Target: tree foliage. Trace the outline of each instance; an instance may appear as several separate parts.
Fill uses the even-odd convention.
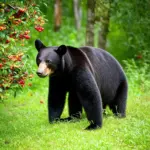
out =
[[[40,32],[44,30],[43,26],[45,22],[45,21],[40,11],[36,5],[35,3],[31,3],[31,1],[27,1],[25,2],[21,1],[17,1],[17,5],[15,1],[9,1],[11,2],[4,3],[0,3],[0,9],[1,13],[0,20],[0,99],[3,99],[8,90],[13,90],[16,94],[16,90],[19,89],[23,88],[25,86],[25,82],[27,78],[31,79],[33,77],[32,75],[28,73],[29,64],[25,62],[27,62],[27,57],[26,53],[27,49],[26,45],[31,36],[30,29],[30,28],[34,28],[38,31]],[[31,83],[27,85],[31,86]]]
[[[116,30],[120,30],[122,35],[125,37],[122,47],[125,47],[126,51],[126,53],[125,55],[129,58],[137,57],[140,55],[142,55],[144,57],[148,57],[144,55],[150,51],[150,41],[149,43],[150,32],[147,31],[150,31],[150,16],[149,18],[150,11],[149,7],[150,5],[150,1],[148,0],[142,0],[144,1],[139,0],[135,0],[129,1],[131,0],[122,1],[114,0],[111,4],[111,20],[112,26],[111,30],[113,30],[115,25],[116,26],[117,26]]]

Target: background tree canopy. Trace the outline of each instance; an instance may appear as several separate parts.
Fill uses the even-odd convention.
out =
[[[86,45],[84,44],[90,45],[90,43],[87,43],[85,39],[89,38],[89,39],[94,41],[92,45],[99,47],[106,47],[103,45],[107,45],[106,49],[115,55],[120,61],[124,59],[130,58],[134,58],[138,55],[142,53],[147,53],[150,47],[149,42],[149,36],[150,38],[149,32],[150,25],[149,27],[150,21],[149,15],[150,11],[149,8],[150,2],[147,0],[142,1],[138,0],[129,1],[129,0],[124,1],[112,0],[101,0],[89,1],[91,5],[87,5],[89,0],[74,0],[78,2],[79,7],[80,14],[79,12],[80,17],[78,19],[81,23],[80,29],[75,37],[80,39],[82,41],[80,45]],[[40,5],[40,10],[45,14],[48,21],[46,26],[51,30],[55,28],[55,23],[56,23],[54,15],[55,9],[54,5],[60,4],[61,13],[58,15],[62,16],[57,18],[61,18],[60,26],[61,26],[60,32],[64,31],[64,27],[70,26],[70,28],[74,28],[76,24],[75,25],[74,11],[75,3],[72,1],[64,1],[58,0],[56,1],[52,0],[48,2],[44,1],[37,1]],[[93,31],[89,30],[89,32],[93,32],[93,35],[95,35],[95,38],[87,33],[86,32],[88,24],[94,25]],[[95,17],[92,16],[93,21],[88,22],[89,17],[88,12],[89,9],[91,9]],[[69,36],[72,32],[71,33],[66,30],[66,34]],[[102,40],[105,42],[102,44]],[[102,34],[100,38],[100,34]],[[72,40],[71,38],[68,39]],[[82,31],[82,36],[81,34]]]

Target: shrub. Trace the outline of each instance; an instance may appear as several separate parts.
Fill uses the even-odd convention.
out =
[[[34,2],[30,0],[26,0],[28,1],[17,1],[17,5],[15,1],[10,1],[7,3],[0,3],[0,9],[1,13],[0,20],[0,80],[0,100],[4,99],[9,92],[10,91],[16,92],[18,89],[22,89],[25,85],[27,79],[30,79],[34,76],[28,72],[29,64],[25,62],[27,62],[27,57],[26,53],[28,48],[26,46],[31,37],[30,29],[33,28],[39,32],[43,31],[44,30],[43,25],[45,24],[45,20],[43,16],[38,8]],[[28,85],[31,86],[31,83]]]
[[[150,55],[149,57],[150,53],[148,51],[144,51],[135,56],[135,59],[131,59],[124,61],[126,73],[129,81],[129,87],[134,93],[135,91],[139,93],[140,92],[145,92],[149,90],[150,88],[150,71],[149,73],[150,67],[150,59],[149,61]]]

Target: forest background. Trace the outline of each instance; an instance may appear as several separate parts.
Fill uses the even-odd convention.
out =
[[[33,0],[1,0],[0,3],[0,148],[3,149],[100,149],[149,149],[150,141],[149,127],[150,121],[149,117],[150,101],[150,41],[150,0],[126,0],[122,1],[116,0],[72,0],[68,1],[62,0]],[[81,127],[84,127],[87,122],[85,114],[82,121],[69,123],[56,123],[56,125],[49,124],[47,120],[47,101],[48,79],[39,79],[36,74],[37,67],[35,61],[37,52],[34,46],[35,39],[40,39],[46,46],[58,46],[63,44],[77,47],[87,45],[103,48],[115,56],[118,61],[122,64],[127,76],[129,84],[129,91],[127,113],[127,118],[122,120],[115,118],[108,109],[107,112],[108,117],[104,117],[104,126],[101,130],[90,132],[81,131]],[[67,104],[62,116],[67,116]]]

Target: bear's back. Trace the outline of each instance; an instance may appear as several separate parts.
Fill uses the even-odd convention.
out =
[[[97,84],[101,92],[103,99],[105,99],[105,101],[110,100],[110,98],[113,98],[116,92],[119,85],[122,81],[126,80],[126,77],[122,68],[118,61],[110,54],[106,51],[98,48],[91,47],[87,46],[89,47],[80,47],[80,51],[81,49],[87,56],[91,63],[95,73],[95,79],[96,77]]]

